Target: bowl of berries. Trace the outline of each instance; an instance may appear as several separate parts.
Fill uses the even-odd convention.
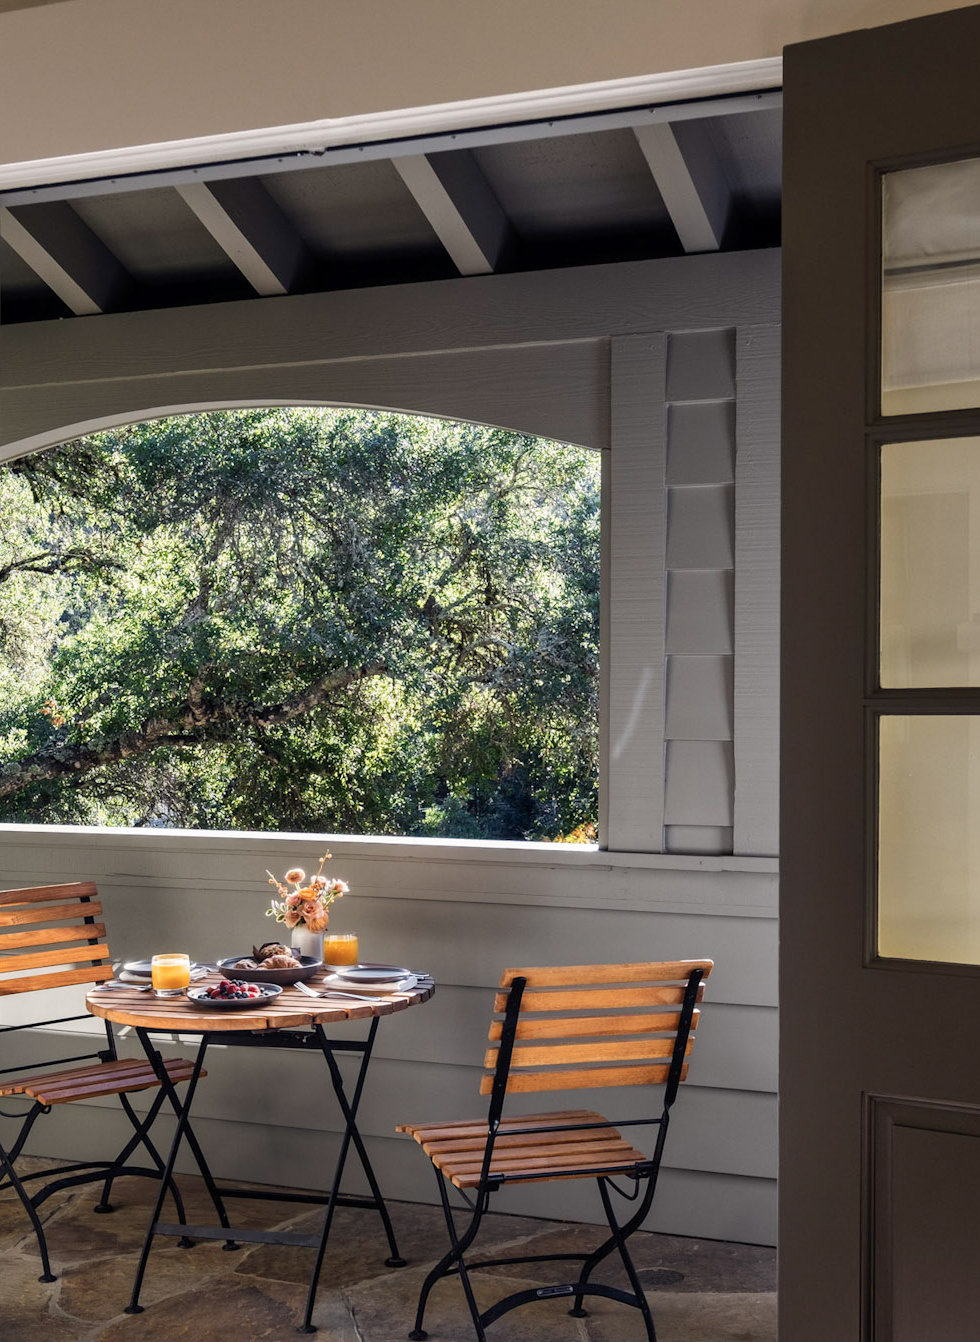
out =
[[[283,992],[282,986],[271,983],[259,984],[241,979],[224,978],[217,983],[189,988],[185,994],[192,1005],[205,1010],[242,1009],[265,1005]]]

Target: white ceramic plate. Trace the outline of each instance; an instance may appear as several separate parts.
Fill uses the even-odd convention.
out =
[[[352,985],[375,985],[390,984],[413,974],[409,968],[384,965],[358,965],[352,966],[332,967],[332,973],[336,978],[346,980]]]
[[[319,991],[324,992],[334,989],[340,992],[344,991],[373,996],[383,996],[412,990],[417,984],[417,978],[413,973],[408,973],[399,979],[382,983],[355,983],[350,979],[330,972],[322,980],[318,980],[315,986]]]

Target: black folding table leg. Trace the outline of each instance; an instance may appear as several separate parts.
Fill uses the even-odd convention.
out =
[[[312,1319],[319,1279],[347,1157],[351,1143],[354,1144],[382,1219],[392,1255],[387,1261],[388,1266],[402,1266],[405,1262],[399,1258],[391,1222],[365,1148],[356,1127],[356,1117],[378,1024],[377,1016],[372,1021],[351,1101],[347,1101],[342,1075],[322,1024],[315,1027],[316,1038],[327,1062],[332,1086],[345,1121],[345,1128],[331,1186],[320,1242],[310,1280],[304,1321],[297,1331],[306,1334],[317,1332]]]
[[[185,1136],[215,1209],[222,1227],[230,1229],[230,1222],[222,1197],[188,1119],[184,1126]],[[161,1082],[161,1087],[179,1120],[182,1114],[188,1108],[189,1090],[183,1106],[166,1070],[162,1056],[153,1046],[146,1029],[137,1029],[137,1034],[156,1074]],[[227,1250],[236,1250],[241,1246],[233,1239],[229,1238],[222,1247]],[[202,1038],[202,1049],[210,1042],[210,1037],[205,1034]]]
[[[161,1176],[159,1190],[141,1251],[130,1304],[124,1311],[127,1315],[143,1312],[143,1308],[138,1302],[155,1228],[158,1223],[167,1190],[171,1183],[175,1164],[181,1143],[188,1129],[188,1118],[194,1095],[203,1065],[208,1043],[208,1035],[202,1036],[183,1106],[178,1101],[171,1085],[171,1100],[177,1115],[177,1123],[165,1168]],[[161,1084],[170,1082],[162,1066],[158,1068],[153,1056],[155,1051],[142,1030],[137,1032],[158,1075],[162,1072]]]
[[[6,1173],[11,1185],[18,1195],[31,1221],[37,1239],[42,1265],[42,1274],[38,1280],[47,1283],[57,1279],[51,1272],[46,1240],[41,1222],[30,1196],[15,1171],[13,1162],[16,1158],[33,1123],[40,1114],[45,1111],[45,1106],[36,1103],[28,1113],[11,1155],[0,1144],[0,1169]]]

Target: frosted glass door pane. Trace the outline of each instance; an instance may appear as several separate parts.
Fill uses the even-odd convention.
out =
[[[887,173],[883,178],[882,413],[888,415],[980,406],[980,158]]]
[[[958,715],[887,716],[881,720],[879,742],[878,952],[881,957],[980,964],[980,718]]]
[[[880,549],[880,683],[884,688],[980,686],[980,437],[945,440],[884,445],[881,456]]]

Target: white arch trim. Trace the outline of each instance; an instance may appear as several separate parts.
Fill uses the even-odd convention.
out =
[[[357,409],[470,424],[545,437],[538,430],[480,420],[468,419],[444,413],[407,408],[398,405],[370,404],[333,398],[326,400],[312,400],[252,398],[237,400],[223,400],[155,406],[140,410],[101,416],[51,429],[21,440],[0,445],[0,465],[65,443],[92,434],[111,429],[168,417],[239,409],[290,408]],[[573,445],[590,448],[596,445],[583,443]]]

